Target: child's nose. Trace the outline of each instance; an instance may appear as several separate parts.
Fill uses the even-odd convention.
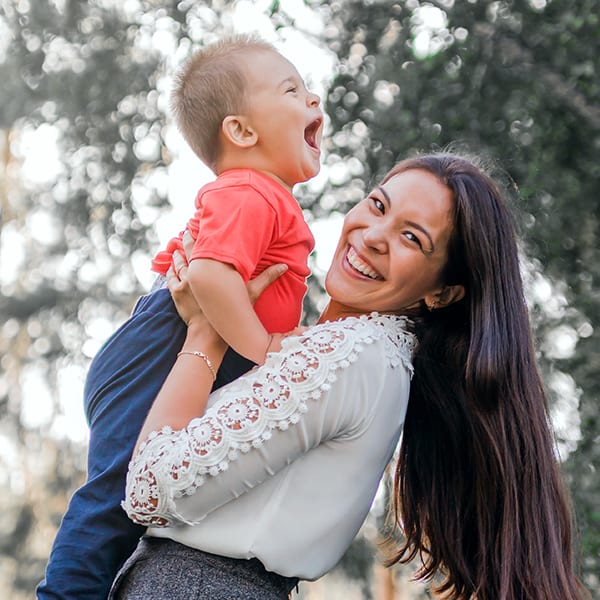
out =
[[[319,96],[315,93],[309,92],[307,98],[307,104],[312,107],[313,106],[319,106],[321,101]]]

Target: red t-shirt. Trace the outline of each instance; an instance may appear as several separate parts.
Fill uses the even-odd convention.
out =
[[[223,173],[214,181],[201,188],[195,200],[196,212],[186,227],[195,239],[191,260],[198,258],[208,258],[230,264],[239,272],[245,282],[256,276],[268,266],[277,263],[288,264],[286,273],[269,286],[254,305],[255,311],[268,332],[286,332],[297,326],[301,317],[302,301],[307,289],[306,279],[309,274],[308,257],[314,246],[314,239],[304,219],[301,208],[289,191],[267,175],[250,169],[233,169]],[[172,255],[175,250],[183,252],[182,233],[169,241],[166,249],[155,256],[152,265],[154,271],[165,274],[172,262]]]

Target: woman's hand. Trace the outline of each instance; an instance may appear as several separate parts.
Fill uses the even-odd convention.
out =
[[[265,290],[271,284],[287,271],[288,267],[284,263],[272,265],[267,268],[255,278],[250,280],[247,284],[248,295],[252,304],[254,304]]]
[[[193,296],[187,277],[187,259],[176,250],[173,254],[173,264],[168,270],[166,275],[168,287],[179,315],[188,327],[194,318],[199,319],[204,318],[201,308]]]
[[[192,320],[204,319],[201,308],[193,296],[187,277],[188,260],[193,250],[194,240],[187,230],[183,237],[183,244],[185,252],[185,256],[176,251],[173,255],[173,265],[167,272],[167,283],[177,310],[181,318],[188,326]],[[248,295],[253,305],[267,287],[287,271],[287,264],[277,264],[269,267],[256,277],[248,282],[247,287]]]
[[[175,429],[182,429],[196,416],[203,414],[214,381],[215,373],[219,368],[227,348],[226,344],[205,316],[193,295],[187,278],[188,260],[193,248],[193,239],[187,234],[182,238],[186,255],[174,251],[172,264],[167,273],[167,283],[179,315],[188,327],[180,354],[159,392],[149,412],[138,438],[135,453],[141,442],[153,431],[157,431],[167,425]],[[286,265],[273,265],[249,283],[247,287],[250,300],[254,302],[267,287],[287,270]]]

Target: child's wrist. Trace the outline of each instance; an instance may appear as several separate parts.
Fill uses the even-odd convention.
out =
[[[281,350],[281,346],[282,340],[288,335],[280,333],[274,333],[269,335],[269,342],[266,350],[265,357],[266,359],[266,355],[272,352],[278,352]]]
[[[267,343],[265,351],[265,360],[266,358],[266,357],[271,350],[270,349],[272,345],[273,341],[273,334],[268,334],[267,339]]]
[[[286,333],[278,333],[270,334],[269,341],[265,355],[265,359],[268,353],[281,351],[282,347],[282,343],[285,338],[292,336],[301,336],[309,328],[300,326]]]

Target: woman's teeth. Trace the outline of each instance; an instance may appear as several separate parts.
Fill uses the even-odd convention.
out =
[[[361,261],[357,254],[351,246],[348,250],[347,255],[348,261],[353,268],[358,271],[362,274],[372,279],[382,279],[377,272],[376,272],[367,265]]]

